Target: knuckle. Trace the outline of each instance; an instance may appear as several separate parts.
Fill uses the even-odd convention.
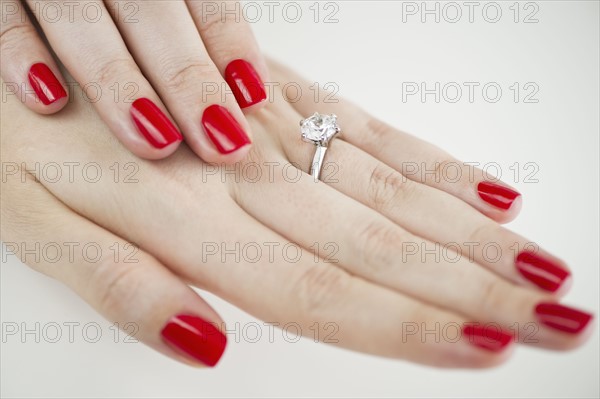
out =
[[[480,283],[480,289],[481,301],[478,301],[479,305],[479,316],[484,319],[489,318],[489,314],[499,314],[503,313],[502,309],[507,305],[507,298],[511,298],[511,304],[514,300],[519,301],[511,294],[511,285],[507,283],[499,278],[492,278]]]
[[[490,242],[490,237],[498,237],[499,230],[499,226],[492,223],[486,222],[487,223],[480,224],[473,228],[473,230],[468,234],[468,238],[469,242],[474,242],[485,245]]]
[[[159,76],[166,90],[172,92],[179,92],[191,88],[196,88],[198,83],[207,84],[207,77],[212,75],[213,67],[208,63],[197,60],[170,58],[165,58],[160,64]]]
[[[35,28],[30,23],[24,22],[25,23],[18,22],[7,24],[0,29],[0,47],[3,52],[23,51],[23,44],[27,42],[30,38],[33,38],[36,34]],[[6,58],[11,56],[5,54]]]
[[[323,309],[329,308],[342,298],[343,293],[350,282],[350,276],[339,268],[324,264],[310,265],[306,270],[302,271],[293,288],[299,300],[300,309],[302,314],[314,316],[318,315]]]
[[[268,154],[269,150],[262,146],[258,146],[254,145],[250,149],[246,157],[242,162],[242,165],[255,164],[259,165],[263,165],[265,161],[274,158]],[[275,154],[270,154],[271,155]]]
[[[245,20],[241,16],[241,10],[240,3],[236,1],[234,4],[236,12],[227,12],[217,13],[210,15],[204,14],[202,23],[200,25],[200,30],[204,40],[218,39],[219,37],[223,36],[223,30],[226,26],[230,27],[235,24],[239,24]],[[233,9],[234,6],[228,5],[228,9]]]
[[[117,315],[127,313],[127,309],[131,307],[131,304],[138,293],[141,287],[143,269],[139,263],[116,263],[108,256],[101,259],[92,274],[88,284],[89,290],[95,294],[93,299],[97,304],[100,310],[109,315]]]
[[[358,231],[358,248],[363,258],[361,262],[373,272],[382,272],[386,270],[394,264],[397,257],[392,249],[400,246],[404,239],[403,234],[396,228],[385,223],[379,222],[371,222]]]
[[[139,72],[139,69],[133,59],[125,57],[111,59],[107,58],[103,58],[92,63],[92,72],[91,74],[93,82],[98,84],[103,87],[112,85],[117,82],[132,76],[133,73]]]
[[[368,192],[369,201],[375,209],[379,211],[390,208],[399,203],[401,198],[406,197],[411,189],[412,185],[402,174],[383,164],[378,164],[372,171],[367,188]]]
[[[464,175],[461,165],[455,160],[448,158],[441,158],[434,161],[433,164],[433,172],[430,178],[434,179],[435,183],[442,183],[461,184],[464,180],[460,178]],[[432,169],[427,168],[428,171]]]

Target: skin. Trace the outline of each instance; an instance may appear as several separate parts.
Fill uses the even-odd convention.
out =
[[[38,24],[51,48],[81,86],[90,88],[89,97],[98,99],[94,104],[99,115],[123,145],[137,156],[148,159],[160,159],[171,155],[182,142],[175,142],[161,149],[155,148],[144,139],[136,129],[129,114],[131,103],[137,98],[148,98],[158,106],[179,128],[190,148],[205,161],[231,163],[239,161],[247,155],[250,145],[244,146],[231,154],[220,154],[204,132],[200,123],[204,109],[216,102],[226,107],[249,137],[253,136],[250,127],[223,77],[226,67],[232,60],[243,59],[251,63],[263,80],[268,79],[268,70],[249,26],[243,18],[233,19],[222,18],[221,8],[235,11],[235,2],[219,2],[216,11],[213,3],[195,0],[147,1],[132,1],[127,3],[92,1],[74,3],[66,1],[53,2],[51,7],[42,0],[1,0],[0,47],[3,55],[1,63],[2,79],[11,85],[27,107],[41,114],[54,114],[68,105],[68,98],[63,98],[49,105],[42,104],[34,94],[27,77],[30,66],[40,62],[46,64],[65,87],[65,80],[46,45],[36,30],[34,22]],[[38,20],[32,21],[26,10],[26,4]],[[256,104],[244,111],[250,112],[262,106]],[[207,84],[206,89],[199,90],[198,81]]]
[[[195,314],[220,325],[223,321],[187,284],[211,291],[259,318],[281,324],[297,322],[306,333],[317,322],[322,336],[328,335],[327,323],[337,324],[336,345],[358,351],[435,366],[480,368],[498,365],[509,358],[516,343],[499,352],[487,351],[466,342],[403,334],[408,323],[428,329],[468,322],[493,323],[515,332],[520,343],[561,351],[581,345],[590,336],[592,323],[578,335],[566,334],[537,323],[533,311],[538,302],[558,300],[565,290],[553,295],[542,291],[523,279],[515,269],[513,243],[525,244],[530,241],[499,225],[517,216],[519,204],[504,212],[479,199],[475,189],[483,177],[482,171],[470,168],[457,183],[442,179],[418,180],[419,175],[402,176],[402,161],[425,162],[432,171],[436,162],[459,162],[440,149],[382,123],[345,101],[334,104],[316,104],[310,95],[295,103],[288,103],[279,91],[269,103],[248,118],[256,139],[249,154],[236,168],[203,164],[185,144],[168,159],[157,162],[138,159],[117,142],[90,105],[76,95],[67,109],[51,118],[30,113],[11,95],[2,108],[2,160],[19,165],[22,172],[8,175],[2,182],[2,241],[28,243],[95,242],[105,249],[117,243],[120,249],[133,242],[140,246],[133,263],[116,258],[107,249],[100,261],[91,262],[75,250],[75,260],[52,263],[23,258],[32,268],[64,282],[108,319],[122,323],[134,321],[139,325],[138,340],[167,355],[187,362],[160,339],[160,331],[170,317],[183,313]],[[321,183],[294,167],[308,171],[315,148],[299,139],[298,121],[316,110],[338,114],[343,134],[332,142],[325,161],[335,165],[335,176],[325,174]],[[473,261],[462,255],[455,263],[408,253],[406,245],[429,246],[453,242],[497,242],[503,249],[502,259],[490,263],[476,253]],[[42,165],[57,162],[97,163],[108,177],[91,184],[77,174],[72,182],[64,178],[52,183],[35,169],[35,163]],[[208,256],[206,244],[235,248],[236,243],[262,247],[262,257],[223,255],[220,251]],[[136,164],[138,183],[114,182],[110,166]],[[280,88],[291,81],[307,86],[303,79],[281,65],[268,65]],[[304,249],[296,260],[296,252],[280,250],[292,242]],[[537,326],[534,343],[527,339],[529,322]],[[267,252],[267,242],[275,248],[271,258]],[[320,256],[313,253],[316,241]],[[338,250],[333,254],[327,244]]]

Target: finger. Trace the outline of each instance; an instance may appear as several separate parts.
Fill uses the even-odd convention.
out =
[[[246,112],[252,111],[265,104],[267,97],[264,82],[268,77],[268,69],[250,26],[242,15],[242,9],[239,2],[235,1],[222,2],[187,0],[187,4],[210,56],[231,89],[240,107]]]
[[[459,161],[444,151],[433,145],[408,134],[395,129],[374,118],[359,108],[345,101],[315,103],[312,96],[302,96],[291,103],[303,115],[310,115],[317,110],[321,113],[333,113],[337,115],[343,130],[345,140],[392,167],[408,178],[454,195],[497,222],[505,223],[514,219],[520,211],[522,203],[521,195],[517,191],[472,165]],[[300,77],[279,66],[273,65],[272,73],[286,76],[304,87],[308,88],[308,84]]]
[[[115,20],[136,60],[156,89],[181,128],[187,143],[203,160],[213,163],[229,163],[238,161],[246,155],[251,145],[250,129],[242,112],[232,95],[225,95],[227,85],[205,49],[193,20],[183,0],[169,1],[149,1],[137,2],[136,18],[144,23],[130,23],[118,18],[113,9]],[[178,21],[169,24],[164,21]]]
[[[408,179],[397,171],[341,139],[336,139],[329,145],[321,178],[323,182],[366,205],[416,235],[441,245],[438,251],[443,254],[447,251],[458,252],[458,256],[474,262],[515,283],[564,295],[571,284],[570,272],[563,262],[540,249],[538,245],[512,232],[486,217],[458,198],[447,193]],[[291,161],[308,169],[315,151],[313,146],[308,146],[289,137],[284,143],[285,150]]]
[[[2,188],[2,240],[8,248],[34,269],[63,282],[75,291],[93,307],[110,320],[116,322],[127,333],[167,356],[197,366],[213,366],[220,360],[226,345],[226,337],[221,331],[223,324],[217,314],[191,289],[148,254],[70,210],[47,191],[28,174],[19,174],[11,177]],[[32,256],[26,248],[53,248],[42,256]]]
[[[1,7],[0,36],[0,51],[2,55],[0,61],[1,75],[9,93],[16,96],[30,109],[41,114],[51,114],[59,111],[68,103],[68,97],[63,78],[53,59],[30,20],[23,3],[17,0],[2,1]]]
[[[56,17],[50,18],[46,15],[39,15],[38,20],[52,47],[66,67],[83,88],[89,101],[93,103],[100,115],[123,145],[136,155],[143,158],[154,159],[164,158],[174,152],[182,140],[182,136],[168,115],[164,106],[150,84],[142,74],[128,51],[108,12],[101,1],[90,1],[81,6],[96,10],[98,17],[93,19],[87,17],[85,13],[69,12],[70,2],[55,2]],[[41,8],[38,2],[29,0],[30,8],[35,9]]]
[[[297,178],[279,178],[276,183],[246,184],[253,189],[240,190],[241,202],[246,210],[263,223],[288,239],[308,248],[328,244],[325,250],[335,249],[335,260],[350,273],[380,285],[388,287],[417,299],[465,316],[468,320],[497,323],[503,328],[517,328],[523,339],[528,326],[539,325],[535,345],[558,349],[570,348],[583,342],[589,333],[589,317],[580,325],[569,334],[555,328],[543,325],[541,316],[536,313],[539,304],[548,302],[550,298],[542,293],[516,286],[497,276],[475,263],[452,254],[451,249],[445,257],[441,255],[435,244],[412,234],[371,209],[340,193],[321,182],[315,183],[312,177],[303,173]],[[285,176],[284,166],[280,165],[273,171],[272,176]],[[270,203],[283,205],[267,207],[263,206],[266,197]],[[293,229],[285,228],[294,225]]]

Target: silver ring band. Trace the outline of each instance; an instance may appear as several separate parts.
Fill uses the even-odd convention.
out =
[[[320,175],[325,155],[330,141],[339,134],[341,130],[337,123],[337,116],[333,114],[331,115],[325,115],[315,112],[312,116],[300,121],[302,139],[306,142],[312,143],[316,148],[310,170],[310,174],[314,177],[315,181],[319,180]]]
[[[324,157],[328,147],[320,146],[316,146],[316,150],[314,155],[310,173],[315,179],[315,181],[319,180],[320,174],[323,164]]]

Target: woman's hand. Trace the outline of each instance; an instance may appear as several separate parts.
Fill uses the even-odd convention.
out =
[[[251,142],[250,127],[241,111],[253,108],[267,98],[263,83],[268,71],[250,28],[243,18],[237,2],[209,2],[192,0],[107,2],[97,1],[76,2],[61,1],[57,2],[2,0],[0,42],[2,77],[9,90],[16,94],[31,109],[44,115],[60,111],[68,102],[68,88],[48,49],[36,31],[26,9],[35,17],[54,51],[94,104],[102,119],[123,145],[139,157],[151,159],[164,158],[173,153],[184,138],[195,153],[207,162],[235,162],[247,155]]]
[[[439,149],[381,123],[346,102],[323,104],[306,97],[291,105],[277,91],[269,104],[249,117],[256,139],[247,159],[234,166],[207,166],[184,146],[165,161],[138,160],[111,138],[104,126],[77,92],[72,107],[50,120],[22,111],[14,97],[2,107],[2,157],[5,165],[14,165],[2,180],[2,241],[35,269],[65,282],[110,320],[139,325],[137,338],[165,354],[192,363],[215,365],[225,346],[224,326],[215,312],[185,284],[190,283],[219,295],[253,315],[280,326],[294,322],[303,333],[324,337],[336,330],[334,344],[359,351],[432,365],[454,367],[488,367],[508,359],[512,341],[553,349],[567,349],[582,344],[591,331],[591,315],[556,303],[568,287],[569,273],[564,263],[491,220],[506,221],[516,216],[520,202],[517,192],[499,183],[485,183],[481,170],[462,166],[460,179],[450,178],[449,165],[463,165]],[[315,111],[337,113],[343,134],[331,143],[320,183],[307,174],[315,147],[300,140],[298,121]],[[79,247],[95,242],[103,255],[98,260],[76,249],[73,261],[33,259],[20,249],[51,243],[78,243]],[[46,176],[45,165],[71,165],[73,178]],[[269,65],[279,83],[304,82],[285,68]],[[110,248],[130,248],[131,241],[141,247],[133,259],[116,258]],[[412,167],[414,163],[430,172],[425,175]]]

